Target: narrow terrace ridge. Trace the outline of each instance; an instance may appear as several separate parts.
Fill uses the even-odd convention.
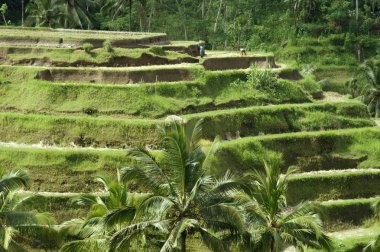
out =
[[[351,175],[356,174],[375,174],[380,173],[380,168],[368,168],[362,169],[356,168],[354,169],[350,168],[352,169],[336,170],[324,170],[305,172],[293,174],[288,177],[291,179],[306,178],[313,178],[327,176],[327,177],[338,176],[342,176],[348,173]]]
[[[95,49],[88,53],[83,50],[80,50],[72,48],[57,48],[27,47],[5,46],[0,46],[0,64],[4,65],[21,66],[35,66],[58,67],[128,67],[139,66],[162,65],[170,65],[184,63],[199,63],[199,60],[184,53],[165,51],[158,49],[158,52],[154,50],[155,48],[128,49],[120,48],[115,48],[111,51],[107,51],[102,48]]]
[[[150,66],[123,68],[106,68],[102,67],[94,68],[51,68],[39,71],[36,77],[37,79],[55,82],[73,83],[78,82],[108,84],[138,84],[145,83],[168,82],[177,82],[187,80],[193,80],[192,70],[200,68],[191,64],[177,64],[175,65]]]
[[[335,199],[333,198],[347,199],[351,199],[373,197],[377,196],[380,189],[380,169],[358,169],[356,170],[340,171],[316,173],[309,173],[297,175],[293,175],[289,177],[289,184],[287,193],[289,197],[288,200],[290,204],[296,204],[299,202],[306,200]]]
[[[141,47],[142,44],[156,44],[154,43],[164,44],[168,43],[166,34],[162,33],[143,33],[96,31],[92,31],[64,29],[32,28],[8,27],[0,27],[0,45],[25,46],[63,47],[73,48],[74,47],[80,47],[85,43],[91,43],[96,48],[100,48],[106,40],[110,41],[114,47],[131,48]]]

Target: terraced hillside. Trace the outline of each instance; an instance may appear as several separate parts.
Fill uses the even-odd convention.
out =
[[[319,201],[327,214],[325,223],[330,231],[338,232],[361,224],[374,216],[370,206],[380,195],[380,129],[370,117],[365,106],[358,101],[342,97],[338,100],[327,99],[314,75],[300,74],[297,70],[275,61],[273,54],[250,54],[242,56],[235,52],[210,52],[204,60],[196,56],[196,43],[168,42],[165,34],[140,34],[14,29],[0,28],[0,37],[0,168],[7,171],[21,169],[28,171],[32,181],[30,190],[38,194],[25,208],[52,212],[58,223],[85,215],[87,209],[73,206],[70,199],[81,193],[94,193],[106,197],[93,176],[100,173],[116,177],[116,169],[128,165],[127,148],[143,145],[160,153],[161,142],[159,126],[164,125],[168,115],[177,115],[189,121],[203,119],[204,148],[208,148],[212,140],[218,136],[223,140],[213,159],[213,171],[218,175],[230,170],[239,176],[252,169],[262,169],[263,161],[280,163],[284,172],[295,165],[300,171],[290,177],[288,196],[291,206],[303,201]],[[259,73],[274,72],[274,85],[265,83],[253,84],[252,79]],[[86,53],[82,47],[84,42],[93,44],[96,49]],[[112,50],[108,51],[102,46],[105,40],[111,40]],[[139,193],[144,191],[137,185],[130,185],[132,190]],[[256,63],[256,68],[249,67]]]

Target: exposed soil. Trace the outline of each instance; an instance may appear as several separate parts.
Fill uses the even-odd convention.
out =
[[[82,82],[91,83],[114,84],[129,84],[144,83],[167,82],[174,82],[186,80],[191,80],[191,74],[188,69],[180,68],[175,69],[154,69],[147,71],[148,70],[114,71],[87,70],[71,69],[50,69],[39,71],[37,74],[36,79],[58,82]]]
[[[161,47],[165,50],[174,51],[182,53],[185,53],[190,55],[194,57],[200,56],[200,54],[199,49],[197,45],[183,46],[169,45],[165,45]]]
[[[245,69],[249,68],[252,64],[256,64],[259,67],[265,68],[266,67],[276,68],[274,57],[270,56],[266,57],[260,56],[246,56],[248,57],[243,56],[243,57],[238,56],[236,57],[224,57],[206,58],[203,63],[203,65],[205,69],[214,71],[217,70],[240,69]]]
[[[345,96],[341,94],[334,92],[324,92],[323,97],[324,95],[323,101],[334,102],[342,102],[350,100]]]
[[[1,49],[0,51],[0,64],[17,65],[43,66],[64,67],[125,67],[138,66],[161,65],[173,64],[188,63],[199,63],[198,59],[191,57],[186,57],[174,59],[170,59],[153,55],[147,53],[143,53],[140,57],[136,58],[123,56],[118,56],[110,58],[107,62],[103,62],[97,63],[98,62],[80,61],[70,62],[54,61],[54,59],[43,57],[45,58],[33,58],[18,60],[10,60],[5,57],[1,57]]]
[[[287,71],[283,71],[279,72],[278,77],[284,79],[296,81],[304,79],[303,78],[301,74],[300,74],[298,70],[294,69],[295,70]]]

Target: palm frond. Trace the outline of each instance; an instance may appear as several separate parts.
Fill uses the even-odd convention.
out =
[[[168,198],[161,196],[156,196],[152,195],[143,201],[139,206],[137,210],[137,218],[140,220],[145,220],[149,219],[154,220],[152,219],[159,220],[164,219],[169,209],[176,204],[176,203],[172,201]],[[182,206],[177,205],[177,208],[180,208]]]
[[[23,188],[27,188],[29,179],[28,174],[24,171],[18,170],[20,171],[11,172],[7,174],[3,175],[3,176],[0,180],[0,193],[4,198],[11,191]]]
[[[59,230],[63,237],[69,236],[74,237],[79,235],[83,226],[84,226],[85,221],[86,220],[77,218],[78,219],[72,219],[68,221],[63,222],[60,226],[60,228]]]
[[[7,212],[3,211],[5,212],[0,212],[0,218],[1,222],[5,225],[15,227],[15,226],[26,225],[50,225],[54,224],[54,219],[52,215],[47,213],[39,213],[31,211],[29,212],[23,212],[17,211]]]
[[[200,228],[199,232],[200,232],[203,242],[205,243],[207,247],[211,249],[213,251],[222,251],[220,252],[227,251],[225,252],[230,251],[229,247],[221,240],[214,235],[207,231],[206,229]]]
[[[162,193],[164,189],[163,185],[170,185],[169,179],[157,163],[152,155],[147,151],[143,149],[139,148],[133,150],[129,152],[129,156],[138,162],[139,167],[128,167],[121,169],[120,173],[123,181],[137,180],[137,181],[147,188],[150,188],[153,192],[158,193]]]
[[[171,221],[167,220],[157,220],[159,221],[153,220],[155,221],[149,221],[141,222],[134,224],[132,224],[115,233],[110,240],[110,244],[109,251],[127,251],[129,247],[131,240],[138,235],[148,232],[152,230],[157,231],[163,234],[167,232],[169,225]]]
[[[92,237],[82,240],[74,241],[67,243],[61,248],[60,252],[74,252],[72,251],[78,252],[99,251],[107,251],[109,243],[107,238],[103,237]]]
[[[380,233],[375,239],[369,242],[367,246],[362,250],[365,252],[375,252],[380,250]]]
[[[122,225],[120,224],[129,223],[135,218],[136,208],[134,207],[127,206],[123,208],[115,210],[111,212],[104,216],[104,221],[107,226],[111,227],[117,224]]]
[[[184,218],[184,219],[179,220],[172,229],[172,230],[164,244],[161,249],[160,252],[171,252],[176,249],[178,250],[180,246],[179,241],[180,238],[183,232],[184,232],[188,229],[192,228],[196,226],[199,227],[199,222],[193,219]]]

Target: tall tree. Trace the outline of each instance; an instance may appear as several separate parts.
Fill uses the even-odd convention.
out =
[[[122,251],[128,248],[131,240],[137,236],[143,234],[155,235],[159,234],[164,235],[165,241],[161,246],[161,251],[172,251],[177,250],[186,251],[186,242],[189,235],[196,233],[200,234],[204,243],[215,251],[227,251],[228,249],[222,238],[240,230],[242,225],[239,211],[233,206],[231,197],[233,189],[237,186],[235,179],[229,174],[218,180],[206,175],[210,168],[210,161],[218,142],[215,142],[208,153],[204,153],[200,145],[201,131],[201,122],[191,122],[185,125],[178,122],[172,122],[164,132],[162,159],[158,162],[156,158],[149,151],[142,149],[136,149],[129,154],[136,162],[135,166],[122,169],[122,175],[125,180],[134,180],[145,188],[149,188],[152,195],[139,206],[134,224],[126,227],[114,235],[111,244],[111,251]]]
[[[88,28],[92,27],[94,20],[94,16],[90,13],[89,8],[94,5],[94,1],[92,0],[61,0],[64,8],[64,26],[65,28],[69,28],[80,27],[81,29]]]
[[[254,181],[246,185],[249,190],[246,190],[237,197],[245,214],[245,225],[247,228],[243,238],[242,248],[252,251],[275,252],[279,252],[289,246],[293,246],[302,250],[303,246],[308,246],[314,248],[324,248],[331,252],[332,246],[329,237],[323,232],[321,220],[314,206],[308,203],[303,203],[293,207],[288,207],[286,199],[287,177],[295,170],[290,170],[282,177],[280,170],[276,165],[271,165],[265,164],[264,171],[255,171],[249,181]]]
[[[107,1],[105,5],[102,8],[102,10],[111,15],[112,15],[112,20],[114,20],[118,15],[122,14],[124,10],[128,7],[129,7],[129,31],[131,31],[132,15],[132,5],[133,1],[131,0],[109,0],[111,1]]]
[[[32,0],[27,6],[26,11],[28,15],[26,22],[28,25],[43,26],[48,26],[53,28],[58,26],[62,21],[64,16],[63,13],[63,7],[58,0]]]

